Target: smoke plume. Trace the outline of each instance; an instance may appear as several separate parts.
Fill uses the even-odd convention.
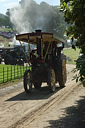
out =
[[[64,22],[63,17],[60,13],[58,8],[56,7],[58,6],[51,6],[48,4],[44,2],[41,2],[40,6],[39,4],[38,4],[33,0],[21,0],[17,6],[13,8],[10,9],[10,19],[12,23],[13,23],[16,28],[16,29],[18,32],[19,33],[32,32],[36,30],[36,29],[40,29],[46,32],[51,32],[56,34],[57,32],[57,35],[63,35],[63,34],[65,30],[63,23],[64,25],[63,20]]]
[[[24,6],[21,6],[23,5],[19,3],[16,7],[10,9],[10,19],[11,21],[14,25],[16,29],[19,33],[21,33],[25,32],[30,31],[31,28],[30,23],[29,21],[25,20],[27,18],[25,17],[27,8],[29,8],[30,4],[30,1],[32,0],[24,0]]]

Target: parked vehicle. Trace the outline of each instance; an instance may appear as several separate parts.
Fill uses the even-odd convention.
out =
[[[36,30],[36,32],[17,35],[16,34],[16,39],[20,41],[22,41],[34,44],[36,45],[36,48],[33,50],[31,52],[29,48],[29,60],[28,58],[30,65],[31,63],[32,70],[26,70],[24,74],[24,88],[27,93],[32,91],[32,86],[34,85],[35,88],[39,89],[41,86],[43,82],[47,82],[48,87],[49,85],[49,90],[52,92],[54,92],[56,87],[57,86],[55,86],[57,82],[59,83],[60,87],[64,87],[67,79],[66,68],[66,61],[65,57],[61,56],[61,51],[63,50],[64,46],[64,40],[58,37],[53,35],[53,33],[49,33],[41,32],[41,30]]]
[[[14,32],[10,32],[0,31],[0,36],[1,36],[8,39],[14,38],[15,34]]]
[[[4,59],[5,64],[15,65],[17,64],[20,65],[25,63],[23,62],[27,62],[26,58],[27,54],[25,57],[24,53],[25,49],[24,46],[20,47],[22,46],[17,46],[15,47],[6,47],[0,48],[0,53],[1,59]]]

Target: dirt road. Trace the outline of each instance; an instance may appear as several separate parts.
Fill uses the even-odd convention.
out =
[[[54,93],[50,93],[48,87],[43,84],[42,88],[39,90],[33,89],[33,92],[30,94],[26,94],[24,91],[22,82],[17,85],[13,85],[5,88],[0,89],[0,128],[57,128],[79,128],[75,126],[75,122],[77,122],[79,118],[78,119],[78,114],[73,113],[74,109],[76,109],[76,113],[78,113],[78,107],[77,100],[82,100],[85,98],[84,87],[81,86],[80,83],[76,83],[75,81],[72,81],[72,78],[74,74],[70,71],[76,66],[72,65],[67,65],[68,81],[67,79],[66,87],[62,89],[60,89],[58,83],[56,86],[56,92]],[[78,127],[81,128],[85,128],[85,127]]]

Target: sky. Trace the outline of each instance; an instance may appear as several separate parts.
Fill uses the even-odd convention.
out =
[[[15,6],[19,3],[20,0],[0,0],[0,13],[5,14],[7,10],[7,9],[11,8]],[[44,1],[50,5],[60,5],[60,0],[35,0],[37,4],[38,3],[39,4],[43,1]]]

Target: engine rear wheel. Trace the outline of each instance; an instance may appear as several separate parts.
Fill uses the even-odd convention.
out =
[[[27,93],[32,91],[32,71],[28,70],[26,70],[24,74],[24,89],[26,93],[27,91]]]
[[[60,60],[58,64],[58,70],[57,75],[58,73],[58,80],[60,87],[65,87],[65,84],[67,79],[66,68],[66,64],[65,59],[61,60]]]
[[[55,72],[53,69],[49,69],[48,74],[48,83],[50,91],[50,92],[54,92],[56,88],[55,83],[56,85],[56,81]]]

